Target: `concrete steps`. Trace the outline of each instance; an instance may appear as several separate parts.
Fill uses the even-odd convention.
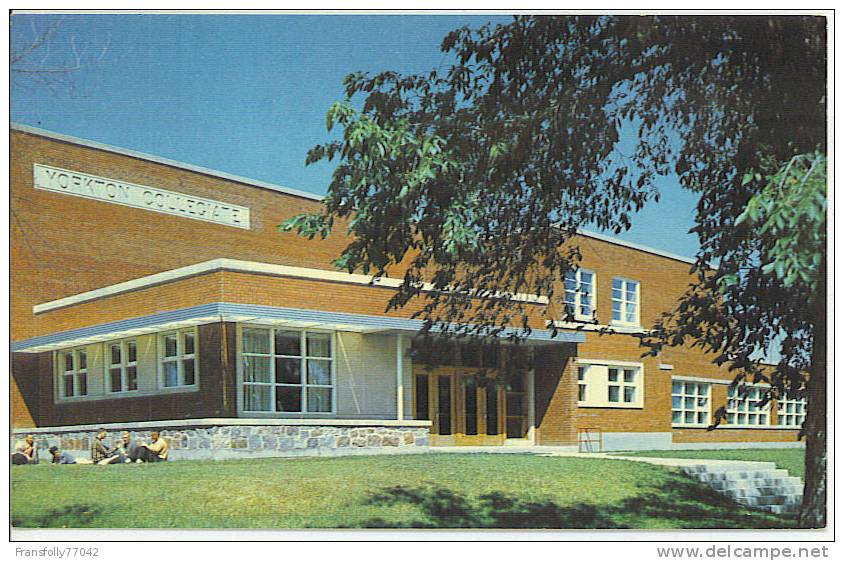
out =
[[[800,478],[789,476],[787,470],[777,469],[774,463],[766,462],[736,462],[711,463],[712,462],[681,466],[682,471],[708,485],[717,491],[730,497],[740,504],[778,514],[789,514],[797,511],[802,501],[803,484]]]

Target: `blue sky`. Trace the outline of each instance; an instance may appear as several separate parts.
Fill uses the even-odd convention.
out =
[[[188,15],[184,14],[124,15],[65,15],[52,41],[50,56],[43,64],[61,64],[76,45],[87,64],[72,76],[72,88],[61,84],[51,89],[21,82],[12,88],[12,121],[324,195],[332,169],[326,164],[304,167],[307,149],[326,140],[325,113],[332,103],[343,98],[342,79],[348,72],[392,70],[410,72],[430,70],[444,61],[438,46],[447,32],[463,25],[478,26],[488,21],[508,21],[505,17],[481,15]],[[681,189],[674,176],[658,181],[662,202],[652,203],[636,216],[631,230],[618,237],[690,257],[697,251],[697,239],[686,231],[692,226],[696,196]],[[56,19],[53,15],[15,15],[12,19],[12,38],[25,42]]]

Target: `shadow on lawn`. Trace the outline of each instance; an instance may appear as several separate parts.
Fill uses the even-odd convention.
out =
[[[366,505],[382,506],[413,505],[420,511],[421,518],[409,521],[387,520],[381,517],[365,520],[358,526],[368,528],[482,528],[513,529],[619,529],[640,527],[647,519],[649,527],[664,526],[691,528],[782,528],[795,526],[792,520],[758,511],[750,511],[708,487],[681,475],[672,475],[661,487],[647,489],[641,494],[613,504],[599,505],[582,503],[562,506],[550,500],[527,501],[515,496],[496,492],[479,496],[474,500],[444,488],[414,488],[392,487],[373,494],[365,501]]]
[[[70,505],[60,509],[53,509],[42,515],[30,516],[13,516],[11,522],[13,527],[46,528],[77,528],[90,526],[96,517],[102,514],[102,510],[98,507],[90,505],[76,504],[78,505]]]

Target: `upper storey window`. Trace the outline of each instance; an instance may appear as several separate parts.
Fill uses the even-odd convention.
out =
[[[565,279],[565,303],[567,313],[573,315],[575,319],[583,321],[590,321],[594,319],[595,309],[595,275],[593,271],[582,269],[567,271]]]
[[[615,277],[612,284],[612,320],[614,324],[631,325],[639,326],[640,322],[640,287],[638,281]]]

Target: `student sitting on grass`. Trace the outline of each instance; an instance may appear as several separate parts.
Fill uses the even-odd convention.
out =
[[[77,464],[76,459],[72,455],[65,451],[60,451],[58,447],[54,445],[49,448],[49,451],[52,456],[52,464]]]
[[[127,431],[123,431],[121,439],[117,443],[116,449],[119,459],[119,463],[129,463],[136,460],[138,457],[138,451],[139,447],[136,443],[132,441],[131,434]]]
[[[34,438],[32,434],[28,434],[25,440],[26,447],[25,447],[22,454],[27,455],[28,463],[33,464],[38,464],[38,459],[37,450],[34,444]]]
[[[136,463],[147,462],[155,462],[166,461],[168,457],[168,451],[169,447],[166,441],[160,436],[158,431],[151,431],[152,444],[141,443],[136,450]]]
[[[22,465],[31,464],[30,459],[24,452],[27,446],[26,441],[20,440],[15,443],[15,451],[11,455],[11,461],[12,465]]]
[[[105,465],[118,462],[120,458],[117,452],[116,448],[108,448],[103,442],[107,435],[106,431],[101,429],[97,434],[91,448],[92,462],[99,465]]]

